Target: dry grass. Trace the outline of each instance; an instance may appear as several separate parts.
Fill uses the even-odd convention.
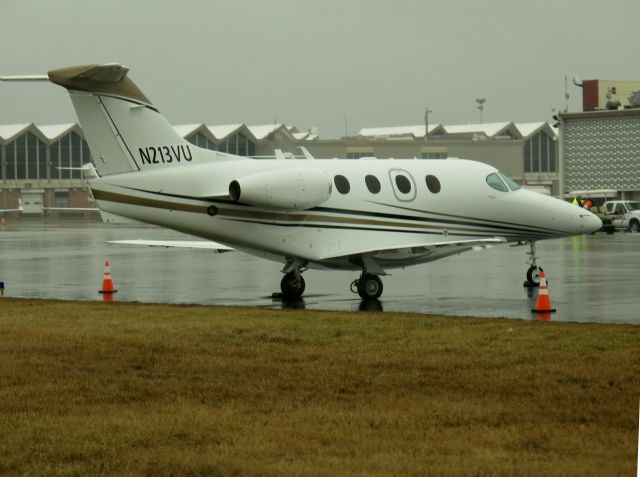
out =
[[[236,308],[89,303],[3,299],[0,305],[0,475],[52,475],[370,476],[498,476],[633,475],[636,459],[640,356],[640,327],[568,324],[412,315],[322,312]]]

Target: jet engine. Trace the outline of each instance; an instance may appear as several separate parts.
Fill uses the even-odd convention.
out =
[[[275,170],[251,175],[234,180],[229,184],[229,196],[234,201],[260,207],[290,210],[303,210],[317,206],[328,200],[331,192],[331,182],[324,172],[320,170],[307,168],[300,168],[296,169],[289,169]]]

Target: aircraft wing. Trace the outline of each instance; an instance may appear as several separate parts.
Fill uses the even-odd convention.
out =
[[[419,243],[386,248],[382,247],[375,247],[363,248],[341,253],[337,255],[323,257],[322,260],[327,260],[352,256],[367,255],[372,255],[380,253],[398,252],[399,253],[411,253],[415,254],[442,251],[445,249],[455,250],[453,249],[480,249],[508,242],[504,237],[492,237],[481,239],[476,238],[465,240],[446,240],[431,242]]]
[[[234,251],[234,249],[225,245],[211,241],[206,241],[202,240],[192,241],[164,240],[156,240],[134,239],[132,240],[122,240],[108,241],[108,243],[123,245],[143,245],[155,247],[176,248],[209,249],[218,252]]]

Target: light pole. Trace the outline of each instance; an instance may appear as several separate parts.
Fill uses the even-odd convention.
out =
[[[482,125],[483,121],[483,114],[484,104],[486,100],[485,98],[476,98],[476,103],[478,103],[477,108],[479,109],[480,113],[480,122]]]
[[[425,143],[427,140],[428,131],[429,121],[429,114],[430,114],[434,111],[429,110],[427,106],[425,109]]]

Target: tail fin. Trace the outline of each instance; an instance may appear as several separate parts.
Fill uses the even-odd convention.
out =
[[[54,70],[48,73],[50,81],[64,87],[68,90],[94,160],[99,176],[164,167],[170,167],[196,161],[194,154],[194,147],[182,138],[127,75],[129,69],[118,64],[80,66]]]

